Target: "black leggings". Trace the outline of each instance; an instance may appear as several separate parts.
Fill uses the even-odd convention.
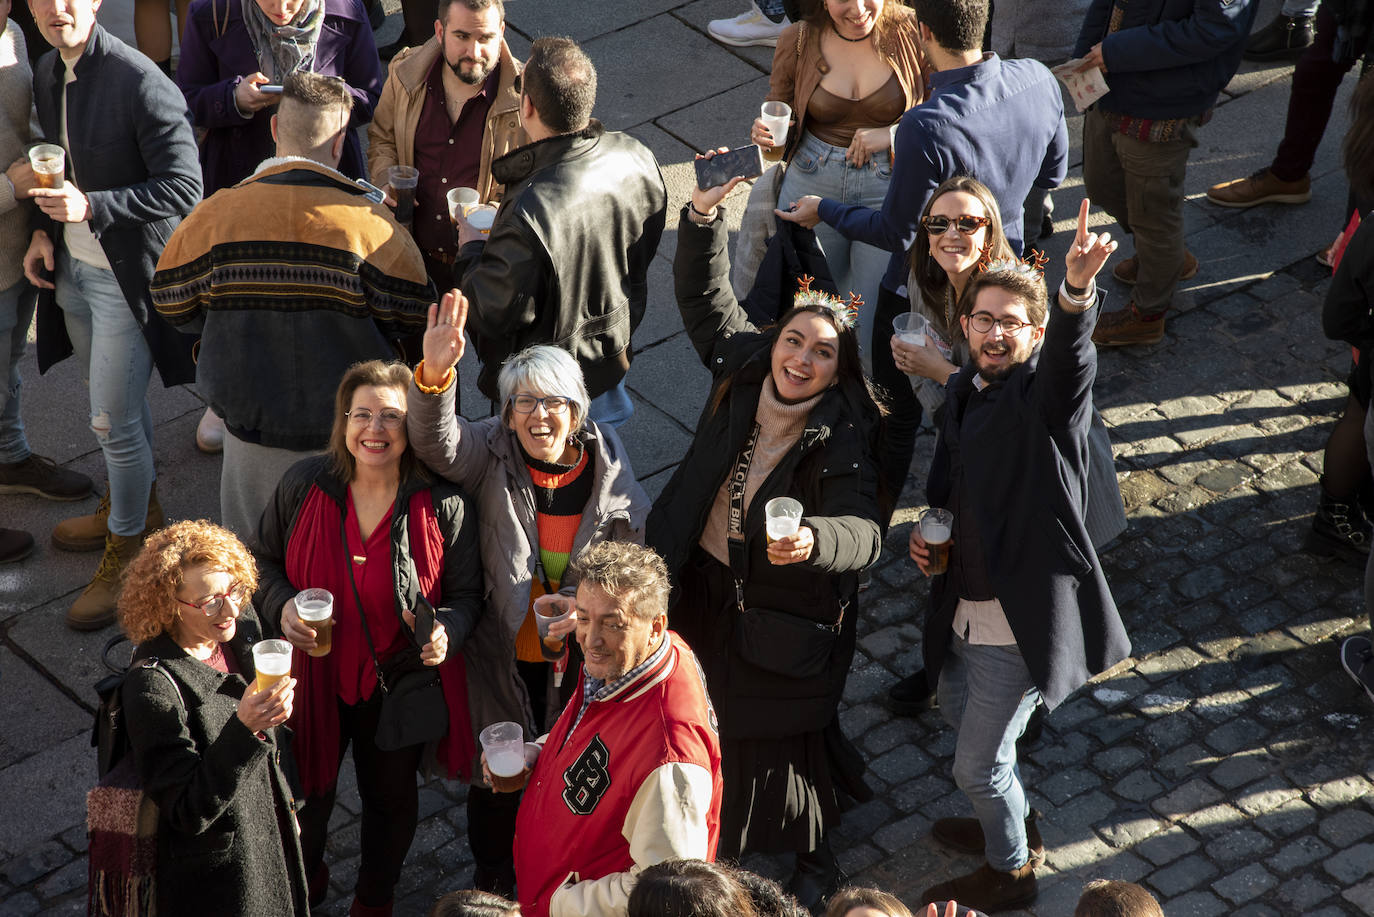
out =
[[[887,419],[881,450],[878,457],[880,478],[885,488],[885,506],[891,506],[900,497],[913,457],[917,432],[921,422],[923,412],[908,376],[896,367],[890,347],[894,317],[912,309],[908,299],[880,286],[873,323],[872,338],[869,343],[874,383],[882,390],[890,413]]]
[[[362,809],[361,854],[355,889],[356,899],[365,906],[379,907],[392,901],[394,889],[415,833],[418,819],[418,796],[416,775],[424,746],[418,745],[395,751],[382,751],[374,745],[382,698],[380,689],[368,700],[352,707],[338,702],[340,727],[339,761],[351,743]],[[337,782],[321,795],[309,797],[299,816],[302,849],[307,875],[313,875],[323,861],[328,825],[336,797]]]

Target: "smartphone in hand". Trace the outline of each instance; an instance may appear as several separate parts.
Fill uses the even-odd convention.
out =
[[[723,153],[719,153],[709,158],[694,159],[698,188],[703,191],[725,184],[732,179],[738,177],[749,179],[759,177],[763,171],[762,151],[755,143]]]
[[[430,642],[435,623],[436,613],[433,605],[427,600],[423,594],[417,594],[415,607],[413,611],[415,618],[414,633],[418,646],[423,647]]]

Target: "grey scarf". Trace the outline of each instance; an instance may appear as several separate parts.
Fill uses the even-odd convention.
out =
[[[279,83],[288,75],[298,70],[311,70],[324,17],[324,0],[307,0],[292,20],[285,25],[278,25],[270,20],[254,0],[242,0],[242,12],[246,27],[257,58],[260,71],[272,82]]]

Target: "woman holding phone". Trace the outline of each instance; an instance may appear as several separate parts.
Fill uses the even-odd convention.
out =
[[[406,397],[411,374],[404,364],[372,361],[350,367],[339,384],[332,432],[326,454],[299,462],[284,475],[259,525],[260,603],[295,650],[292,667],[302,686],[291,725],[306,803],[300,814],[301,838],[312,906],[323,901],[329,883],[324,848],[342,755],[351,744],[362,808],[361,854],[351,912],[354,917],[390,915],[393,892],[417,826],[418,799],[415,775],[422,764],[435,766],[448,777],[468,776],[475,752],[460,647],[479,619],[482,590],[476,517],[460,488],[432,477],[410,450],[406,433]],[[377,742],[386,694],[380,687],[379,663],[390,672],[401,661],[438,668],[449,718],[448,733],[435,743],[384,749]],[[324,588],[333,595],[332,645],[327,655],[316,656],[318,631],[302,622],[294,598],[302,588]],[[437,618],[429,632],[415,632],[417,617],[426,618],[432,608]]]

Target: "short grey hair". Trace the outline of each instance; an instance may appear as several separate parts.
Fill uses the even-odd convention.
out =
[[[568,579],[574,579],[579,585],[588,584],[596,585],[642,620],[652,620],[667,613],[670,588],[669,576],[665,561],[653,549],[630,542],[603,541],[591,544],[575,557],[572,563]]]
[[[498,384],[502,422],[509,424],[512,411],[512,399],[522,387],[548,395],[557,395],[570,399],[571,429],[575,433],[583,429],[591,399],[588,393],[580,366],[565,350],[551,345],[532,345],[508,358],[503,364],[498,377]]]

